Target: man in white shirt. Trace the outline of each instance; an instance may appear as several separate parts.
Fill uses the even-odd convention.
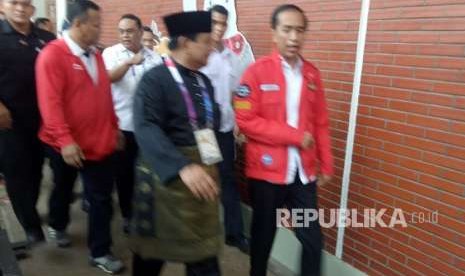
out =
[[[161,57],[149,49],[145,48],[142,44],[143,28],[141,20],[136,16],[132,14],[126,14],[121,17],[118,27],[120,43],[117,44],[104,50],[103,55],[104,62],[112,83],[112,93],[114,106],[119,122],[119,127],[124,135],[125,141],[125,149],[117,153],[116,162],[116,172],[115,179],[121,211],[124,220],[123,225],[123,232],[128,233],[131,216],[132,206],[131,202],[134,188],[134,169],[135,159],[137,155],[137,146],[133,133],[134,129],[133,122],[133,100],[137,86],[144,73],[156,65],[161,64]]]
[[[235,126],[234,111],[232,105],[232,94],[238,85],[241,75],[238,57],[228,48],[223,45],[223,37],[227,29],[228,11],[222,6],[216,5],[211,8],[212,18],[212,38],[215,48],[210,55],[206,66],[200,70],[209,77],[215,90],[215,100],[219,104],[221,113],[221,123],[219,132],[217,133],[219,145],[223,155],[223,161],[218,165],[219,169],[222,187],[222,202],[224,209],[224,225],[226,237],[226,244],[237,247],[244,252],[248,252],[249,248],[248,240],[243,235],[243,221],[241,211],[240,196],[237,184],[234,178],[234,165],[235,149],[234,132]]]

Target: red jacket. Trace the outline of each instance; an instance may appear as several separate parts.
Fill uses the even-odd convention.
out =
[[[53,42],[46,46],[39,55],[36,65],[37,90],[39,107],[42,119],[42,124],[39,136],[42,141],[60,151],[63,147],[76,142],[83,151],[87,160],[100,160],[113,153],[116,147],[118,129],[117,120],[113,106],[111,92],[111,84],[106,71],[103,60],[100,54],[96,53],[99,80],[96,86],[92,80],[80,58],[73,54],[62,38]]]
[[[281,56],[276,52],[271,55],[262,58],[248,68],[244,74],[234,99],[237,123],[242,133],[247,136],[248,141],[245,145],[245,172],[248,177],[267,181],[278,184],[285,184],[288,166],[288,146],[295,146],[300,148],[300,154],[303,168],[308,176],[316,176],[318,172],[317,165],[319,160],[321,174],[333,175],[333,159],[331,151],[328,116],[324,92],[318,69],[308,62],[303,60],[302,74],[303,78],[300,104],[298,129],[287,125],[286,104],[286,84],[282,67]],[[312,148],[305,150],[300,147],[306,131],[313,135],[315,143]]]

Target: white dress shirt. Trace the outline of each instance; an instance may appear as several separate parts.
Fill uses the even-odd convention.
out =
[[[286,82],[286,104],[287,124],[292,127],[298,128],[299,122],[299,116],[301,93],[303,80],[302,75],[302,70],[303,62],[299,57],[298,63],[293,68],[282,58],[282,67]],[[288,149],[288,167],[286,180],[286,184],[290,184],[294,183],[297,171],[299,173],[299,177],[302,183],[305,184],[309,183],[309,179],[305,173],[302,164],[298,148],[294,146],[290,146]]]
[[[233,130],[235,125],[235,117],[232,105],[232,94],[239,84],[241,75],[238,57],[229,48],[225,47],[221,53],[215,49],[210,55],[206,66],[200,69],[200,71],[207,75],[211,81],[214,88],[215,101],[219,104],[221,116],[220,132],[229,132]]]
[[[123,78],[116,82],[112,83],[112,94],[115,111],[119,120],[119,129],[126,131],[134,131],[133,116],[133,101],[137,86],[144,73],[155,66],[162,63],[162,60],[160,56],[154,52],[144,47],[141,50],[144,56],[144,61],[138,65],[132,65],[123,77]],[[136,54],[127,49],[121,44],[117,44],[104,50],[103,57],[107,71],[112,70],[121,65],[129,59],[133,57]]]
[[[94,84],[98,84],[98,80],[99,78],[98,73],[98,69],[95,54],[96,49],[93,47],[88,51],[81,48],[70,36],[68,31],[63,32],[63,38],[66,44],[70,49],[73,55],[79,57],[85,66],[87,71],[94,83]],[[87,57],[86,55],[87,52]]]

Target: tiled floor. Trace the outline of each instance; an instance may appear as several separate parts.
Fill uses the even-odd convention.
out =
[[[24,276],[78,276],[82,275],[89,276],[107,275],[98,269],[89,266],[87,262],[88,253],[86,243],[86,230],[87,224],[86,217],[86,213],[80,210],[78,202],[73,205],[72,212],[72,222],[69,228],[69,232],[73,241],[73,247],[66,249],[60,249],[51,244],[44,244],[35,248],[30,251],[30,257],[24,260],[20,261],[20,266]],[[221,268],[224,276],[243,276],[248,275],[249,266],[248,263],[248,256],[243,254],[237,249],[226,246],[221,258]],[[121,218],[118,212],[114,217],[113,228],[114,246],[113,251],[115,255],[123,259],[128,268],[122,275],[131,275],[130,263],[131,255],[125,244],[126,240],[121,231]],[[48,198],[50,187],[50,177],[48,171],[45,177],[40,200],[39,207],[40,212],[45,216],[47,208],[46,202]],[[169,264],[164,268],[163,276],[171,276],[184,275],[184,270],[182,265],[176,264]]]

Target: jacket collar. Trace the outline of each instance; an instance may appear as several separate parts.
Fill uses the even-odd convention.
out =
[[[24,35],[20,33],[12,27],[8,20],[4,19],[5,20],[0,20],[1,32],[4,34],[15,34]],[[29,36],[30,35],[33,35],[37,37],[38,35],[38,28],[33,25],[35,24],[30,23],[31,27]]]

